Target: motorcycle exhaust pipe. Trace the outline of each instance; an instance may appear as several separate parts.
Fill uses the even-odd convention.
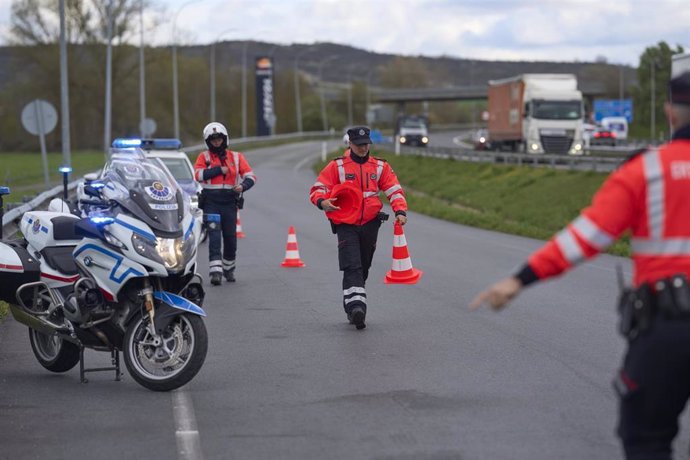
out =
[[[10,304],[10,310],[15,320],[43,334],[48,335],[57,334],[60,338],[71,342],[81,347],[81,342],[77,338],[72,336],[68,328],[62,325],[56,324],[46,319],[33,315],[22,307],[15,304]]]

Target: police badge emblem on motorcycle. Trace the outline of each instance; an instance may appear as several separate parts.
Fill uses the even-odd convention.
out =
[[[145,188],[146,193],[155,200],[160,201],[167,201],[173,198],[169,188],[160,182],[156,181],[150,186]]]

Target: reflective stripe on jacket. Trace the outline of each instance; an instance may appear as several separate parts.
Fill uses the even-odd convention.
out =
[[[201,152],[197,158],[194,167],[194,177],[201,185],[203,189],[232,189],[235,185],[240,184],[246,179],[250,179],[254,184],[257,178],[242,153],[227,150],[227,155],[224,163],[221,163],[219,156],[211,154],[207,151]],[[219,174],[209,179],[204,180],[204,171],[223,166],[228,167],[228,174]]]
[[[375,218],[383,205],[379,197],[379,192],[383,191],[390,203],[393,211],[407,211],[407,204],[404,192],[395,174],[389,164],[384,160],[375,158],[370,155],[366,163],[361,164],[354,161],[349,157],[353,155],[348,149],[343,156],[333,160],[322,170],[310,191],[310,201],[317,206],[319,199],[326,199],[334,185],[350,181],[357,185],[363,192],[363,204],[361,216],[357,224],[362,225]],[[336,219],[332,219],[335,224],[341,223]]]
[[[634,266],[634,286],[680,273],[690,274],[690,139],[678,139],[657,149],[651,149],[626,162],[608,178],[594,197],[591,205],[564,229],[557,234],[543,247],[531,255],[528,262],[535,274],[541,279],[557,275],[586,259],[605,250],[628,229],[631,233],[632,255]]]

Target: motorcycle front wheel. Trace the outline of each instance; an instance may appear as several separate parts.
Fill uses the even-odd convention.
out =
[[[208,346],[208,338],[206,329],[202,319],[196,315],[181,313],[173,319],[160,336],[160,343],[156,343],[148,328],[149,321],[148,317],[143,317],[131,322],[126,331],[124,345],[124,359],[129,372],[136,382],[153,391],[169,391],[180,387],[189,382],[200,370],[205,360]]]
[[[37,360],[44,368],[57,373],[65,372],[73,368],[79,362],[80,358],[79,347],[73,343],[62,339],[56,334],[44,334],[29,327],[29,336],[32,350]]]

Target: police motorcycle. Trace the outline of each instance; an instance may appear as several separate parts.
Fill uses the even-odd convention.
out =
[[[99,180],[84,187],[87,198],[81,200],[88,217],[78,217],[68,211],[28,211],[23,216],[19,227],[24,239],[0,242],[0,299],[8,302],[14,318],[29,327],[29,339],[35,357],[44,368],[54,372],[65,372],[80,364],[80,380],[86,383],[85,372],[114,371],[118,381],[120,376],[120,350],[130,375],[140,384],[153,391],[169,391],[188,383],[201,369],[207,353],[208,337],[204,322],[202,278],[196,272],[196,258],[201,224],[201,212],[191,210],[177,183],[158,159],[147,158],[139,148],[114,148]],[[84,369],[84,348],[110,352],[113,367]]]

